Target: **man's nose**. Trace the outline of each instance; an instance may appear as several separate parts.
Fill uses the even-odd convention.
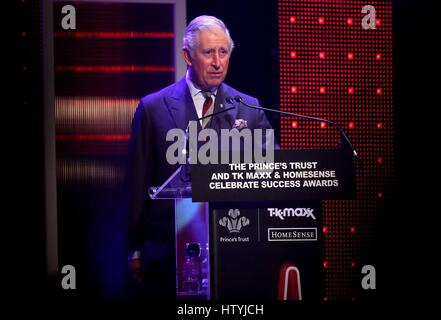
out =
[[[218,68],[220,67],[220,61],[219,54],[216,52],[214,52],[212,58],[212,63],[211,63],[213,67]]]

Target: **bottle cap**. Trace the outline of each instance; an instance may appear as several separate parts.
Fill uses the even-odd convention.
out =
[[[191,242],[193,243],[186,243],[186,247],[185,251],[187,256],[194,257],[196,257],[200,255],[200,244],[196,242]]]

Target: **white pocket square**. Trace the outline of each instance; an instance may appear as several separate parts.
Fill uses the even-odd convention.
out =
[[[242,119],[236,119],[234,124],[233,127],[234,128],[238,129],[239,130],[244,129],[242,128],[247,128],[247,121]]]

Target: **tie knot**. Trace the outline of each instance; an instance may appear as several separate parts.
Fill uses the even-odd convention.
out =
[[[210,92],[212,91],[201,91],[201,92],[205,99],[211,98],[212,93]]]

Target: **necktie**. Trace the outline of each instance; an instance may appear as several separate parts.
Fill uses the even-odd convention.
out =
[[[213,104],[213,100],[211,96],[211,92],[205,92],[203,91],[202,93],[205,98],[202,111],[202,116],[206,116],[212,114],[213,110],[212,106]],[[202,120],[202,127],[204,128],[210,120],[210,118],[207,118]]]

